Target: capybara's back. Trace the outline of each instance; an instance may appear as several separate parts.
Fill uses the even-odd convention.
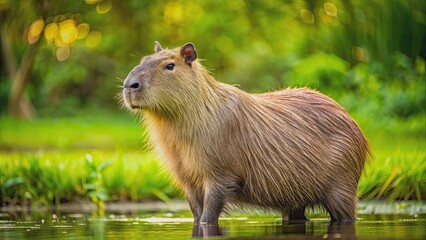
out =
[[[143,113],[152,144],[185,192],[196,223],[217,224],[219,215],[227,203],[255,206],[281,211],[290,219],[305,219],[303,212],[306,207],[321,205],[325,207],[333,220],[355,220],[355,214],[357,185],[365,162],[370,152],[367,142],[357,125],[343,108],[330,98],[316,91],[303,88],[285,90],[260,94],[250,94],[230,85],[217,82],[196,59],[197,55],[194,45],[190,43],[179,49],[165,50],[157,43],[155,54],[146,57],[133,69],[125,80],[123,94],[126,105],[132,110]]]

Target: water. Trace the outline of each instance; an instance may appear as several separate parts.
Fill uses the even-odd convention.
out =
[[[426,214],[358,214],[359,220],[354,224],[345,223],[337,224],[330,224],[327,218],[312,217],[310,221],[302,223],[283,223],[277,215],[253,214],[232,214],[220,219],[220,229],[194,229],[190,212],[186,210],[172,211],[163,210],[154,212],[144,210],[123,213],[111,212],[106,212],[102,218],[94,213],[80,212],[54,213],[49,211],[11,212],[0,212],[0,239],[141,239],[145,240],[152,239],[191,239],[192,235],[197,233],[218,232],[223,235],[217,239],[422,239],[426,239]]]

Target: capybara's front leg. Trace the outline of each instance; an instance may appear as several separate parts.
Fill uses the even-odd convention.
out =
[[[203,203],[204,195],[202,190],[201,189],[197,189],[193,187],[186,187],[185,190],[187,200],[189,204],[191,210],[193,214],[194,222],[193,228],[192,237],[198,237],[203,236],[203,231],[201,227],[200,226],[200,220],[202,215],[203,209]]]
[[[225,190],[219,187],[212,184],[206,184],[205,187],[204,191],[203,212],[200,220],[200,224],[213,225],[218,225],[218,222],[219,216],[224,206],[225,202]]]
[[[185,189],[186,197],[193,215],[194,219],[194,224],[198,224],[201,218],[201,216],[203,212],[203,205],[204,195],[202,190],[201,189],[197,189],[193,187],[186,187]]]

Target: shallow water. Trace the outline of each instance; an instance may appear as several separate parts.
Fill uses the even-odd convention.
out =
[[[25,213],[0,212],[0,239],[132,239],[191,239],[193,232],[193,225],[190,211],[164,211],[152,213],[146,211],[121,214],[108,212],[102,217],[87,213],[55,213],[47,211],[33,211]],[[223,235],[217,239],[426,239],[426,214],[359,214],[355,224],[344,223],[340,224],[330,224],[327,218],[311,218],[311,221],[300,223],[283,223],[277,215],[249,214],[233,214],[230,216],[221,218],[219,232]],[[202,229],[205,236],[211,230]],[[195,233],[201,233],[198,229]]]

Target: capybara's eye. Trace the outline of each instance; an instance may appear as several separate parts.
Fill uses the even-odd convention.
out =
[[[174,63],[170,63],[166,65],[166,68],[169,70],[173,70],[175,65]]]

